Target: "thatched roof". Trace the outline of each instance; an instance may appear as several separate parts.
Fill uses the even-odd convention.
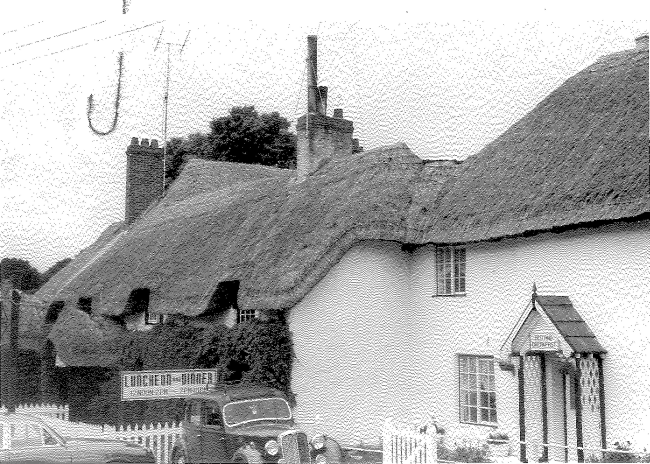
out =
[[[204,311],[219,281],[240,280],[238,303],[241,308],[282,309],[292,307],[319,281],[350,247],[362,240],[389,240],[409,244],[472,242],[539,232],[562,227],[640,217],[650,212],[648,169],[648,49],[628,51],[605,57],[568,80],[496,140],[461,164],[425,162],[413,154],[403,143],[331,160],[302,183],[295,182],[295,172],[256,166],[192,160],[162,200],[128,228],[108,229],[80,264],[70,263],[71,269],[53,283],[48,298],[75,301],[78,296],[93,297],[93,310],[110,316],[122,313],[131,290],[141,287],[150,288],[150,312],[196,315]]]

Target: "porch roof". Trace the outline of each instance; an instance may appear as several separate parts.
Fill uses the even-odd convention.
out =
[[[563,338],[576,353],[606,353],[606,351],[601,345],[594,334],[575,308],[570,300],[568,296],[542,296],[536,295],[535,300],[537,301]]]

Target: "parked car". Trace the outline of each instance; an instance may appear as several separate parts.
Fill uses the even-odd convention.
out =
[[[239,463],[316,464],[338,464],[342,462],[342,449],[336,441],[324,435],[316,435],[309,440],[305,432],[296,428],[292,412],[286,397],[281,391],[269,387],[245,386],[240,384],[213,387],[206,391],[193,394],[187,397],[181,435],[173,450],[172,461],[177,464],[226,462]]]
[[[156,463],[155,459],[152,453],[139,445],[119,440],[113,440],[90,438],[65,438],[52,427],[39,417],[26,414],[13,413],[9,414],[0,414],[0,434],[2,438],[0,452],[0,460],[3,464],[14,463],[76,463]]]

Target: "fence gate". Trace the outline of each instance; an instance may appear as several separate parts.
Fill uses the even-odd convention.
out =
[[[404,428],[399,428],[390,421],[386,421],[383,430],[383,464],[431,464],[437,462],[437,447],[435,435],[428,433],[420,433]]]

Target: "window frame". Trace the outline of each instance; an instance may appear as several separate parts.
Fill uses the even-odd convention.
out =
[[[494,367],[494,357],[489,355],[465,354],[458,354],[457,358],[458,378],[458,400],[459,422],[463,424],[496,427],[498,426],[498,408],[496,382],[496,371]],[[487,388],[481,388],[481,376],[487,376]],[[471,416],[472,408],[476,411],[476,419],[474,422]],[[488,420],[483,420],[482,415],[484,409],[487,413]],[[487,366],[486,371],[481,371],[481,361]],[[471,359],[475,362],[474,372],[472,372]],[[472,384],[471,379],[472,374],[474,377],[474,388],[470,388]],[[466,360],[466,369],[463,371],[463,360]],[[476,394],[474,403],[471,396],[472,393]],[[486,405],[482,405],[484,396]],[[465,384],[463,376],[467,376]],[[465,409],[467,409],[467,415],[465,415]],[[466,391],[467,396],[463,395]]]
[[[257,312],[256,310],[248,309],[243,310],[241,309],[237,309],[237,324],[242,323],[257,318]]]
[[[167,319],[167,315],[162,315],[150,314],[148,308],[144,310],[144,319],[145,325],[152,325],[163,324],[165,323]]]
[[[437,245],[435,253],[436,285],[436,292],[435,296],[462,296],[466,295],[466,274],[467,252],[465,245]]]

